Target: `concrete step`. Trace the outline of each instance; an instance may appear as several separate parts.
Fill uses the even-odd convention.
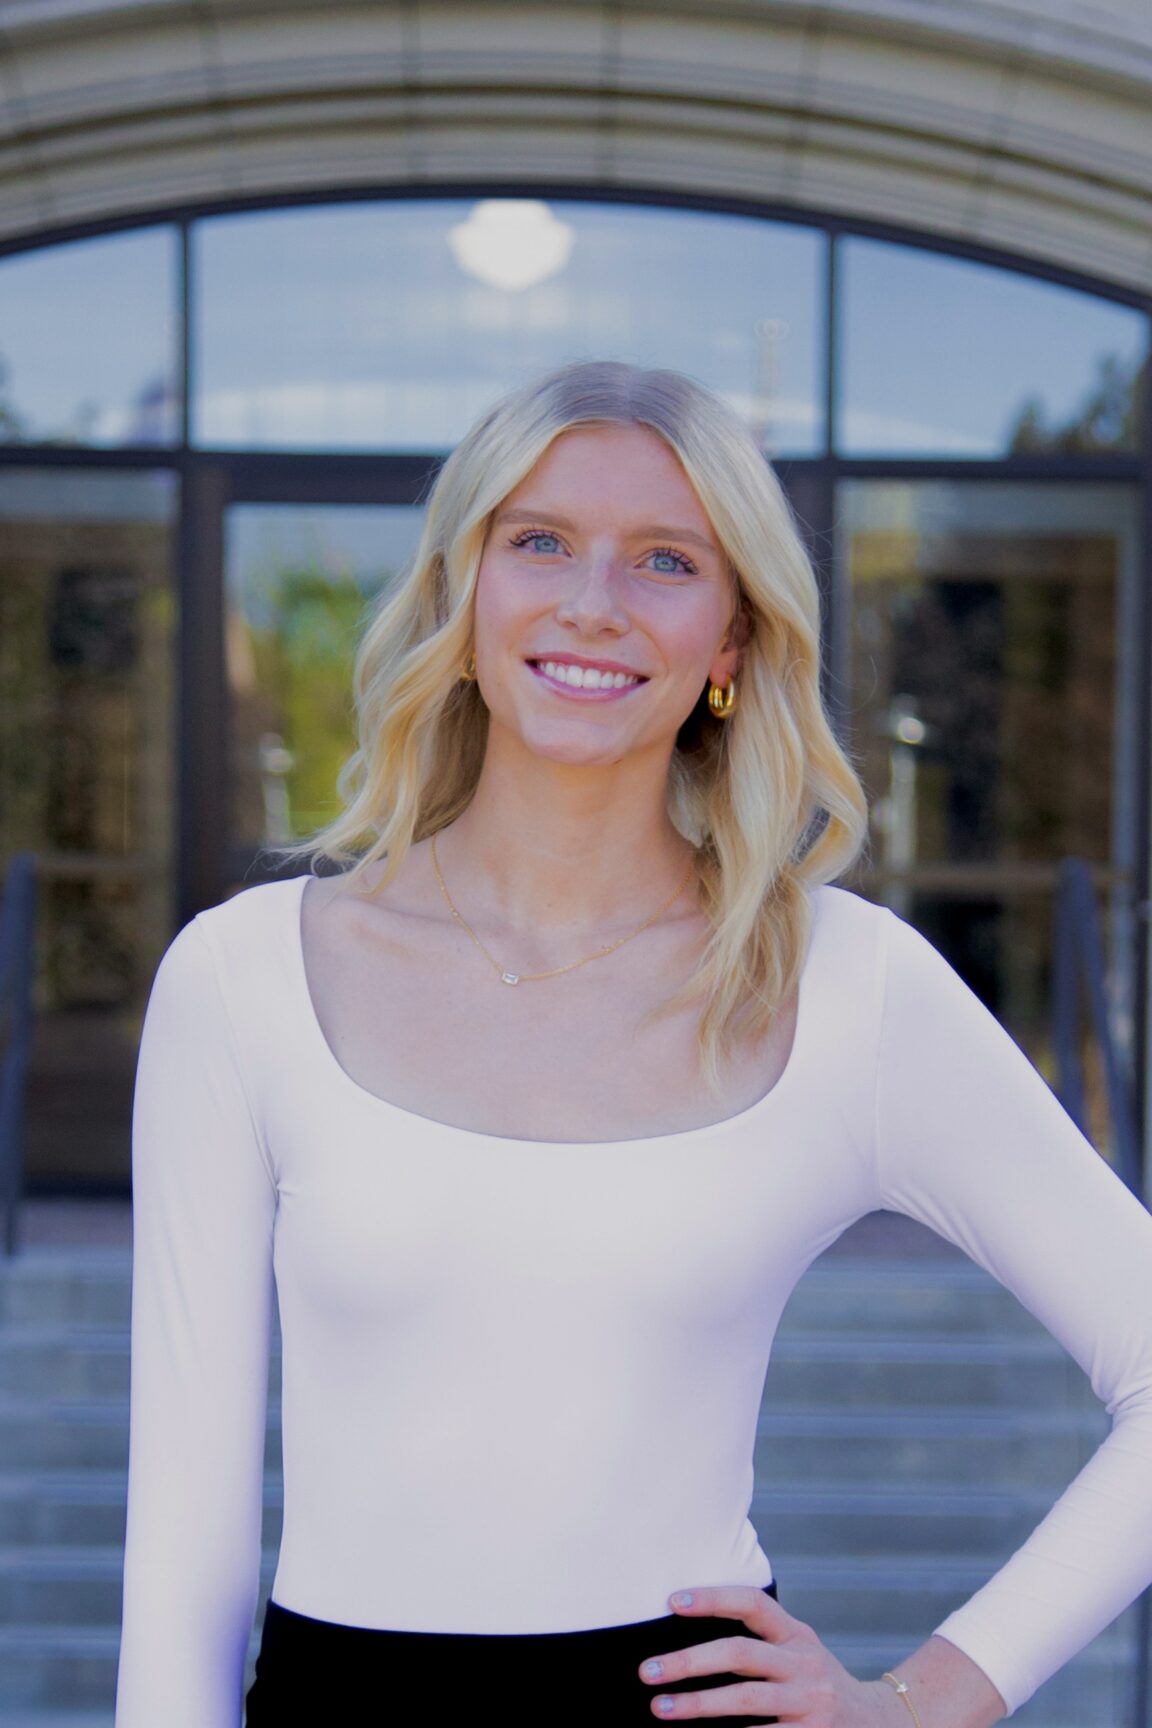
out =
[[[66,1322],[75,1326],[128,1326],[130,1315],[131,1255],[127,1248],[26,1248],[10,1260],[0,1259],[0,1329],[18,1323]]]
[[[841,1412],[783,1411],[767,1405],[761,1410],[754,1452],[756,1480],[760,1486],[897,1483],[905,1487],[988,1487],[1000,1490],[1055,1485],[1062,1489],[1080,1469],[1111,1424],[1105,1414],[1060,1410],[969,1413],[959,1409]]]
[[[921,1331],[967,1335],[1015,1335],[1051,1338],[1039,1320],[1008,1290],[981,1267],[967,1261],[922,1264],[879,1260],[855,1261],[823,1257],[808,1270],[788,1300],[781,1319],[780,1334],[835,1331],[896,1332],[909,1337]]]
[[[81,1468],[74,1470],[31,1469],[0,1472],[0,1548],[48,1545],[112,1546],[122,1550],[125,1531],[126,1474],[118,1469]]]
[[[119,1635],[117,1627],[58,1624],[48,1626],[26,1625],[15,1627],[0,1624],[0,1721],[7,1728],[16,1712],[106,1711],[111,1714],[114,1704]]]
[[[810,1408],[856,1408],[870,1406],[894,1410],[956,1404],[970,1411],[986,1405],[1003,1412],[1062,1404],[1099,1409],[1088,1378],[1058,1342],[1048,1334],[970,1337],[923,1331],[907,1336],[877,1332],[837,1333],[781,1334],[776,1338],[766,1380],[766,1398],[774,1408],[800,1404]]]
[[[110,1709],[90,1710],[84,1709],[49,1710],[39,1709],[34,1706],[28,1709],[7,1710],[2,1719],[3,1728],[114,1728],[114,1712]]]
[[[1016,1550],[1050,1509],[1056,1491],[1030,1487],[1013,1490],[937,1487],[918,1489],[874,1483],[849,1486],[837,1482],[821,1485],[756,1486],[749,1515],[766,1553],[776,1562],[776,1556],[865,1557],[897,1553],[916,1560],[932,1554],[983,1558],[988,1564]]]

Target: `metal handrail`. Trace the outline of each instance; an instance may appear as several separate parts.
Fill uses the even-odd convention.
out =
[[[0,1201],[5,1213],[3,1251],[9,1258],[16,1252],[18,1215],[23,1183],[23,1139],[27,1072],[32,1039],[35,936],[37,905],[36,854],[25,850],[14,855],[9,862],[0,899],[0,1033],[8,1020],[10,1027],[6,1042],[0,1037]]]
[[[1143,1162],[1133,1089],[1126,1076],[1108,1009],[1104,952],[1099,911],[1090,865],[1080,857],[1062,859],[1055,913],[1052,1033],[1057,1067],[1056,1095],[1083,1134],[1087,1135],[1084,1080],[1079,1038],[1080,982],[1086,986],[1092,1030],[1101,1052],[1116,1153],[1117,1173],[1135,1196],[1147,1206],[1143,1180]],[[1152,1586],[1143,1592],[1135,1604],[1135,1648],[1133,1660],[1132,1728],[1147,1728],[1152,1678],[1149,1653],[1152,1646]]]
[[[1115,1141],[1117,1172],[1133,1193],[1143,1200],[1142,1159],[1134,1098],[1119,1051],[1107,1004],[1106,967],[1098,906],[1090,864],[1079,857],[1068,857],[1061,860],[1055,917],[1052,1033],[1057,1069],[1057,1097],[1081,1131],[1087,1135],[1084,1079],[1080,1045],[1080,982],[1086,986],[1091,1028],[1102,1055],[1110,1117]]]

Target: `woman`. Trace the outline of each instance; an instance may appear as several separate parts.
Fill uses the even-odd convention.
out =
[[[143,1028],[135,1102],[132,1432],[117,1728],[236,1728],[258,1586],[266,1366],[273,1299],[283,1334],[284,1528],[246,1720],[256,1728],[306,1722],[608,1724],[699,1718],[826,1728],[985,1728],[1010,1713],[1152,1581],[1152,1220],[1082,1136],[1010,1037],[930,944],[895,914],[831,884],[865,845],[865,798],[820,706],[818,589],[776,479],[735,414],[684,376],[603,362],[574,364],[511,393],[474,426],[438,474],[411,569],[382,599],[360,643],[355,674],[359,747],[339,780],[345,812],[301,851],[354,868],[255,885],[191,920],[161,959]],[[882,1206],[922,1219],[1000,1277],[1073,1352],[1115,1418],[1113,1430],[1029,1541],[896,1670],[859,1680],[776,1597],[771,1565],[748,1518],[756,1421],[773,1331],[798,1277],[852,1221]]]

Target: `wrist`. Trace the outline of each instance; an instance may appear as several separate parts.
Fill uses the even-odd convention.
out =
[[[906,1701],[906,1696],[899,1694],[889,1681],[880,1678],[862,1683],[869,1696],[869,1705],[871,1712],[869,1723],[874,1723],[876,1728],[915,1728],[915,1721]],[[922,1724],[922,1728],[927,1728],[927,1724]]]

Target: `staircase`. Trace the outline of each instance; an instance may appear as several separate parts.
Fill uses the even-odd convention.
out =
[[[777,1574],[782,1606],[811,1623],[850,1670],[873,1677],[907,1654],[1023,1540],[1109,1427],[1081,1369],[993,1279],[963,1259],[856,1258],[833,1251],[810,1270],[788,1305],[769,1372],[759,1430],[754,1521]],[[127,1247],[30,1247],[0,1268],[0,1723],[5,1728],[111,1728],[117,1653],[126,1466],[130,1257]],[[1028,1728],[1130,1728],[1128,1700],[1134,1617],[1131,1609],[1047,1684],[1012,1720]],[[278,1352],[272,1359],[260,1616],[273,1575],[281,1512]],[[251,1683],[259,1626],[250,1640],[246,1685]]]

